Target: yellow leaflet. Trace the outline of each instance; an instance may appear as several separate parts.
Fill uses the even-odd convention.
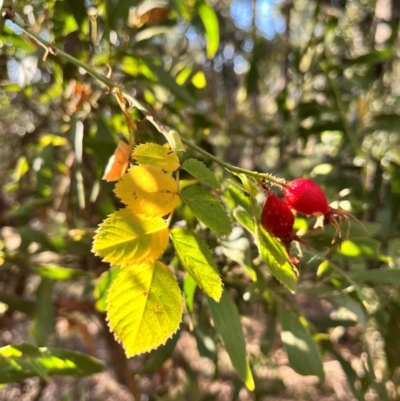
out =
[[[169,239],[169,231],[164,220],[160,217],[149,217],[141,215],[135,215],[128,209],[124,209],[113,213],[101,224],[95,234],[92,251],[97,255],[103,257],[103,260],[111,264],[123,267],[130,265],[154,261],[160,257],[167,247]]]
[[[177,154],[168,148],[155,143],[148,143],[137,146],[134,150],[133,155],[136,160],[138,164],[146,164],[150,165],[157,166],[168,172],[172,172],[178,169],[180,166],[179,160]]]
[[[111,286],[107,300],[107,317],[111,331],[113,331],[116,337],[122,344],[128,357],[151,351],[166,342],[178,329],[182,318],[183,308],[182,296],[176,279],[167,266],[157,260],[155,263],[151,263],[131,266],[121,271]]]
[[[116,185],[114,192],[128,207],[134,214],[142,214],[148,216],[163,216],[171,212],[176,206],[179,201],[178,185],[174,178],[160,167],[148,165],[141,165],[130,168],[128,171]]]

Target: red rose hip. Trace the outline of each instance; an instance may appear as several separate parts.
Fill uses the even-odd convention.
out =
[[[315,182],[309,179],[302,178],[298,178],[286,184],[284,188],[284,195],[289,207],[301,214],[308,215],[320,214],[323,215],[323,224],[325,225],[330,223],[336,228],[335,236],[332,242],[334,242],[337,234],[341,239],[341,233],[340,226],[335,217],[335,215],[348,221],[350,217],[351,217],[358,221],[354,216],[344,211],[330,207],[328,204],[326,196],[321,187]]]
[[[293,231],[293,226],[295,218],[292,212],[286,202],[274,194],[273,193],[269,193],[266,201],[263,208],[261,218],[261,222],[266,231],[273,236],[281,239],[285,238],[290,237]]]
[[[297,265],[300,262],[290,254],[290,245],[293,240],[298,242],[310,249],[306,243],[294,232],[293,227],[295,218],[291,210],[286,202],[271,192],[266,188],[268,192],[268,196],[263,208],[261,216],[261,223],[265,230],[271,235],[279,239],[286,250],[289,260],[293,265]]]

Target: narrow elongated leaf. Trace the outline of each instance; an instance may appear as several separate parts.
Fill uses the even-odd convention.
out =
[[[330,294],[324,296],[324,298],[335,305],[339,307],[345,308],[355,314],[360,324],[366,329],[367,321],[366,313],[364,308],[361,303],[357,302],[356,300],[345,294]]]
[[[10,345],[0,348],[0,383],[9,383],[23,380],[31,377],[40,376],[48,380],[48,376],[55,375],[63,375],[84,376],[100,372],[104,370],[103,365],[96,359],[78,352],[49,347],[38,348],[30,344],[20,344],[18,345]]]
[[[129,209],[125,209],[115,212],[100,225],[95,235],[92,249],[95,254],[102,257],[104,261],[124,267],[129,265],[155,261],[164,251],[168,245],[169,237],[169,230],[164,220],[160,217],[148,217],[141,215],[133,215]]]
[[[324,372],[320,354],[313,339],[305,325],[304,319],[292,311],[288,311],[284,305],[281,302],[278,306],[278,313],[282,329],[281,330],[281,338],[286,350],[289,360],[290,366],[298,373],[302,375],[317,375],[322,382],[324,379]]]
[[[400,286],[400,269],[384,268],[379,269],[375,269],[363,271],[355,271],[348,274],[354,280],[360,283],[370,282],[376,284],[383,284],[395,286],[397,287]]]
[[[157,166],[168,172],[172,172],[178,169],[180,165],[179,160],[177,154],[166,147],[155,143],[148,143],[137,146],[133,151],[133,155],[136,160],[138,164],[146,164],[150,165]]]
[[[147,66],[154,75],[158,77],[160,83],[169,89],[178,97],[189,105],[196,108],[197,106],[197,101],[186,88],[178,84],[170,74],[160,66],[157,65],[147,59],[142,59],[143,63]]]
[[[107,300],[107,316],[111,330],[122,344],[128,357],[151,351],[166,342],[178,329],[182,318],[183,308],[182,296],[176,279],[167,266],[157,260],[155,263],[149,263],[138,265],[134,265],[122,270],[111,286]]]
[[[273,276],[285,286],[290,291],[295,292],[297,289],[297,277],[290,263],[288,262],[286,253],[284,249],[278,241],[272,237],[260,227],[259,232],[259,236],[257,245],[261,256],[267,265]],[[238,222],[251,233],[255,235],[254,221],[251,215],[243,209],[239,208],[234,211],[234,215]]]
[[[244,382],[249,390],[254,390],[254,382],[252,374],[246,352],[246,348],[239,313],[235,304],[229,294],[225,290],[222,295],[219,304],[209,298],[208,301],[214,323],[221,337],[233,365],[239,376]]]
[[[54,283],[53,279],[43,278],[36,292],[36,304],[34,321],[33,326],[33,334],[36,340],[36,343],[40,346],[47,344],[49,336],[54,332],[55,328],[54,306],[52,299],[52,294]]]
[[[54,280],[61,280],[59,281],[68,280],[72,280],[81,277],[90,278],[94,278],[94,275],[90,272],[78,269],[69,268],[53,265],[32,265],[31,268],[35,271],[42,277],[48,278]]]
[[[182,265],[195,281],[204,291],[208,295],[212,298],[217,301],[220,299],[222,292],[222,281],[218,273],[217,267],[213,258],[211,252],[205,242],[198,236],[189,230],[178,228],[173,228],[171,233],[173,244]]]
[[[193,159],[188,159],[183,163],[182,168],[188,172],[197,179],[203,183],[215,189],[220,189],[220,184],[210,169],[203,163],[198,160],[191,158]]]
[[[218,49],[220,40],[219,27],[218,19],[216,13],[212,7],[205,3],[201,3],[198,7],[197,11],[204,25],[206,33],[206,41],[207,57],[211,59],[214,57]]]
[[[232,230],[232,223],[230,219],[217,197],[201,187],[193,186],[184,190],[181,195],[184,201],[199,220],[212,230],[221,235],[228,235]]]
[[[143,214],[147,216],[162,216],[171,212],[176,206],[179,201],[178,185],[175,179],[168,172],[164,171],[161,167],[148,165],[141,165],[130,168],[127,172],[117,184],[114,191],[117,196],[131,209],[133,214]]]
[[[184,278],[183,285],[183,289],[185,297],[186,305],[189,312],[193,312],[193,309],[194,297],[197,286],[196,282],[190,274],[186,274]]]

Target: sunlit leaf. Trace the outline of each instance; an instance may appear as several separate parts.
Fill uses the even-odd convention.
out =
[[[167,266],[157,260],[155,263],[149,263],[138,265],[134,265],[122,270],[111,286],[107,300],[107,316],[111,330],[122,344],[128,357],[151,351],[166,342],[178,329],[182,318],[183,308],[182,296],[176,279]]]
[[[114,213],[101,224],[96,232],[92,249],[95,254],[102,257],[104,261],[123,267],[128,265],[154,261],[163,253],[168,244],[168,239],[169,231],[164,220],[159,217],[148,217],[141,215],[133,215],[131,211],[127,209],[123,209]]]
[[[292,311],[287,310],[283,303],[278,303],[279,319],[282,327],[281,330],[281,338],[288,355],[290,366],[298,373],[302,375],[317,375],[322,382],[324,379],[324,372],[321,357],[317,347],[310,333],[309,332],[304,319]]]
[[[214,57],[218,49],[220,40],[219,25],[218,19],[214,9],[206,3],[199,3],[197,10],[199,15],[204,25],[206,34],[206,39],[207,57],[211,59]]]
[[[90,278],[94,277],[93,273],[79,269],[69,268],[53,265],[31,265],[31,269],[38,273],[40,276],[48,278],[54,280],[72,280],[81,277]]]
[[[215,189],[220,189],[220,184],[211,170],[207,167],[200,161],[192,158],[188,159],[183,163],[182,168],[188,172],[197,179],[203,183],[206,184]]]
[[[229,235],[232,229],[232,223],[226,212],[223,208],[218,198],[210,192],[198,186],[193,186],[184,190],[181,195],[183,200],[199,220],[212,230],[221,235]]]
[[[96,359],[84,354],[78,352],[49,347],[38,348],[30,344],[20,344],[18,345],[10,345],[0,348],[0,383],[10,383],[20,381],[31,377],[40,376],[47,380],[50,375],[61,375],[84,376],[100,372],[104,370],[103,365]]]
[[[289,290],[293,292],[297,291],[297,277],[291,265],[288,261],[285,250],[277,240],[273,238],[264,230],[260,226],[258,233],[258,241],[257,245],[261,256],[267,265],[273,276],[285,286]],[[241,225],[254,235],[255,235],[254,219],[248,212],[238,207],[234,212],[234,216]]]
[[[192,277],[199,286],[212,298],[217,301],[220,299],[222,292],[222,281],[218,273],[217,267],[213,258],[211,252],[205,242],[198,236],[194,233],[188,230],[179,228],[175,228],[171,230],[171,234],[174,247],[184,268]]]
[[[180,165],[179,160],[176,153],[165,147],[155,143],[146,143],[136,147],[133,154],[135,159],[138,164],[146,164],[159,167],[168,172],[172,172],[178,169]]]
[[[128,171],[116,185],[114,192],[128,207],[134,214],[143,214],[147,216],[162,216],[167,214],[173,210],[179,201],[178,184],[174,178],[160,167],[148,165],[133,166]]]
[[[233,365],[239,376],[244,382],[249,390],[254,390],[254,381],[247,356],[245,342],[239,313],[235,303],[227,292],[224,291],[219,303],[217,303],[211,299],[208,299],[208,304],[210,308],[214,323],[220,335]]]

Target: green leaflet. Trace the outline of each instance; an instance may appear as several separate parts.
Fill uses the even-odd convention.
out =
[[[305,319],[291,311],[287,310],[281,301],[278,305],[278,313],[281,326],[281,338],[286,350],[289,359],[290,365],[296,372],[302,375],[317,375],[322,382],[324,379],[324,372],[320,354],[316,345],[312,337],[307,328]]]
[[[171,235],[174,247],[183,267],[191,276],[198,285],[202,288],[204,292],[216,301],[220,299],[222,291],[222,281],[219,275],[215,262],[209,249],[205,242],[198,236],[191,231],[179,228],[175,228],[171,230]]]
[[[291,265],[288,261],[284,248],[280,245],[278,241],[273,238],[260,227],[257,244],[260,254],[274,277],[284,285],[289,291],[294,292],[297,290],[297,277]],[[252,216],[243,209],[239,208],[234,211],[234,215],[238,222],[255,236],[254,222]]]
[[[122,269],[111,285],[107,299],[107,317],[110,329],[114,332],[116,337],[122,344],[128,357],[151,351],[163,344],[178,330],[182,318],[183,308],[182,295],[175,277],[168,267],[159,261],[131,266]]]
[[[215,189],[220,189],[220,184],[211,170],[205,166],[205,164],[198,160],[191,158],[193,159],[188,159],[183,163],[182,168],[188,172],[198,180],[203,183]]]
[[[159,167],[168,172],[172,172],[178,169],[180,165],[179,160],[176,153],[172,151],[166,147],[155,143],[147,143],[136,146],[133,151],[133,156],[136,160],[138,164],[147,164]]]
[[[186,189],[181,193],[181,197],[197,218],[209,228],[219,234],[224,235],[230,234],[232,230],[232,223],[229,217],[217,197],[208,191],[198,186],[193,186]]]
[[[96,359],[87,355],[74,351],[67,350],[49,347],[38,348],[30,344],[21,344],[17,345],[10,345],[0,348],[0,383],[9,383],[23,380],[32,377],[39,376],[49,381],[48,376],[55,375],[62,375],[85,376],[100,372],[104,370],[103,365]]]
[[[236,370],[239,376],[244,382],[247,388],[252,391],[255,387],[253,378],[246,352],[246,348],[239,314],[236,305],[228,293],[224,291],[219,303],[217,303],[211,299],[208,299],[208,304],[210,308],[213,320],[217,330],[221,336],[222,340],[231,360],[232,364]]]

